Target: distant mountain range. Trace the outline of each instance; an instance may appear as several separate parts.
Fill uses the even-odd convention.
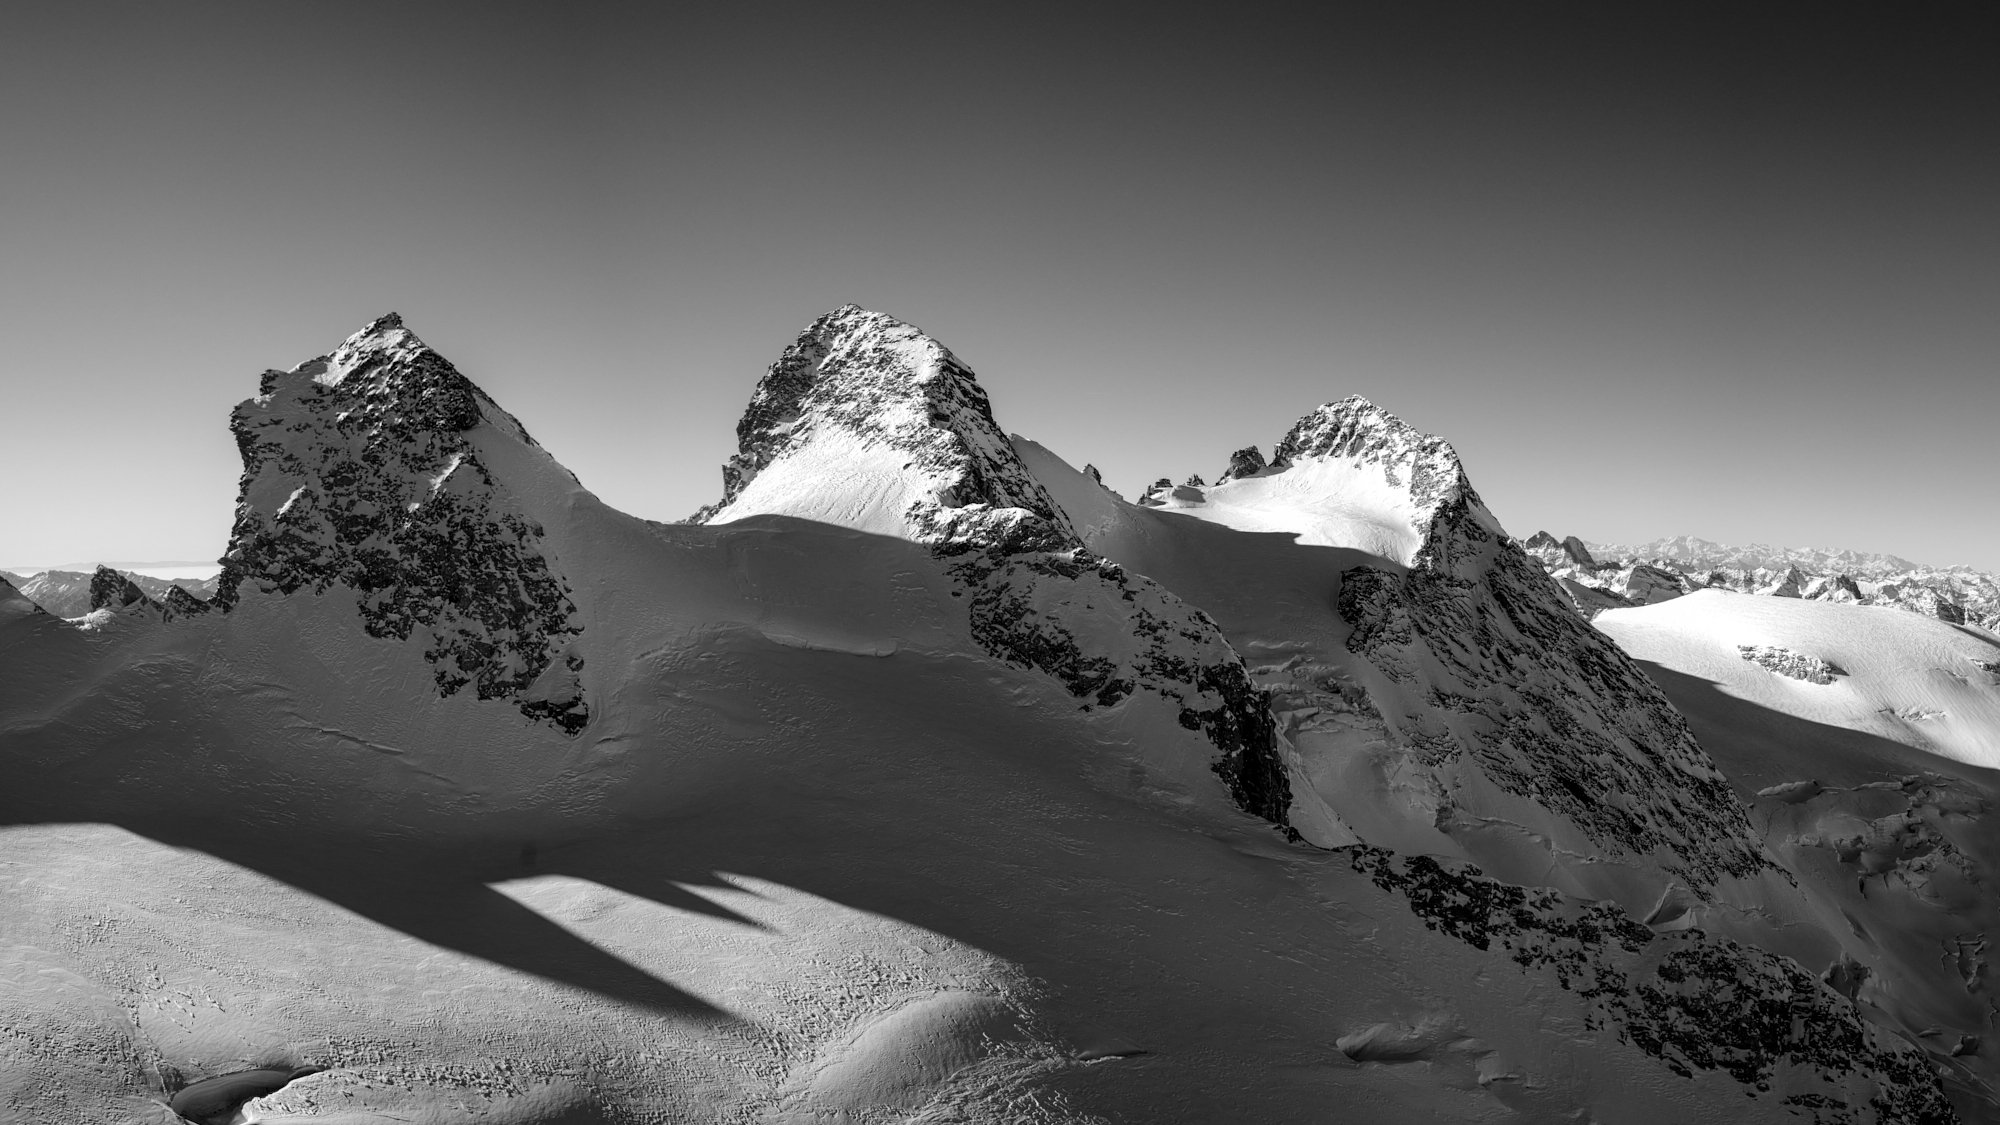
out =
[[[976,1123],[1552,1121],[1932,1124],[2000,1115],[1989,936],[2000,931],[2000,838],[1982,820],[2000,801],[2000,639],[1970,623],[1985,576],[1925,572],[1874,556],[1779,557],[1675,539],[1632,558],[1543,534],[1516,540],[1484,504],[1451,444],[1354,395],[1292,421],[1271,449],[1213,450],[1219,480],[1157,485],[1129,503],[1051,450],[1001,428],[986,389],[943,343],[890,316],[846,304],[810,323],[751,387],[716,501],[680,524],[649,522],[606,506],[483,390],[390,314],[294,368],[267,372],[230,418],[244,473],[220,576],[174,582],[103,567],[0,581],[0,1082],[15,1120]]]
[[[1699,589],[1712,588],[1748,593],[1897,607],[1950,622],[2000,630],[2000,578],[1967,566],[1931,567],[1893,555],[1826,549],[1777,548],[1758,543],[1739,548],[1689,536],[1666,538],[1634,546],[1585,542],[1573,537],[1561,540],[1541,531],[1523,544],[1588,616],[1612,608],[1655,603]]]

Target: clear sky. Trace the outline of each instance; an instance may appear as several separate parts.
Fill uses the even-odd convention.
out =
[[[1630,541],[1671,534],[1875,550],[1999,571],[2000,81],[1979,5],[1944,6],[1495,4],[1239,5],[447,4],[46,4],[11,8],[0,53],[0,565],[215,558],[225,546],[239,468],[225,419],[266,367],[292,367],[391,309],[495,397],[605,501],[646,518],[677,519],[715,496],[736,419],[763,367],[817,313],[850,299],[920,325],[974,366],[1005,426],[1101,470],[1127,496],[1155,476],[1215,475],[1234,447],[1272,444],[1311,406],[1356,392],[1457,445],[1476,485],[1509,530]]]

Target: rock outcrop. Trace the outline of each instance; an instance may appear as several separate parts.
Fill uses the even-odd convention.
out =
[[[1722,776],[1657,689],[1616,646],[1587,626],[1484,507],[1451,446],[1354,397],[1310,413],[1286,436],[1274,465],[1332,458],[1380,469],[1392,484],[1407,489],[1422,543],[1407,572],[1364,566],[1345,572],[1337,603],[1340,616],[1354,628],[1346,646],[1399,688],[1399,726],[1433,732],[1415,752],[1438,780],[1441,821],[1450,821],[1451,791],[1466,784],[1459,770],[1476,770],[1486,783],[1540,805],[1580,829],[1593,846],[1608,853],[1652,857],[1697,890],[1766,868],[1748,825]]]
[[[1218,484],[1237,478],[1255,475],[1266,467],[1266,461],[1258,447],[1253,445],[1238,450],[1231,454],[1228,467],[1218,478]]]
[[[214,604],[232,611],[253,595],[324,595],[341,588],[356,596],[362,627],[374,637],[421,641],[441,696],[469,689],[481,699],[509,699],[529,718],[575,735],[590,715],[576,675],[582,662],[567,642],[584,628],[565,579],[544,547],[544,531],[515,487],[497,478],[483,441],[530,448],[538,457],[538,469],[573,482],[507,413],[390,314],[373,322],[329,355],[264,375],[258,396],[238,406],[231,421],[244,465],[236,517]]]
[[[89,590],[89,606],[91,611],[106,610],[121,612],[129,609],[158,610],[159,606],[127,576],[108,567],[99,566],[92,575]]]
[[[1137,695],[1168,704],[1181,726],[1204,734],[1214,750],[1212,765],[1238,806],[1287,830],[1290,792],[1265,699],[1211,619],[1157,584],[1091,552],[994,420],[988,398],[970,370],[940,343],[896,319],[848,304],[814,321],[765,373],[738,428],[739,448],[723,468],[724,496],[691,519],[715,524],[771,513],[840,524],[925,544],[964,591],[970,637],[986,654],[1016,667],[1036,669],[1058,681],[1087,708],[1112,708]]]

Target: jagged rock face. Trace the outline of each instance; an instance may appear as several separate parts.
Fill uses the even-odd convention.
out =
[[[1276,446],[1271,463],[1273,468],[1288,468],[1300,461],[1338,458],[1356,465],[1378,467],[1389,486],[1406,492],[1414,510],[1413,521],[1420,530],[1446,505],[1464,499],[1478,503],[1453,448],[1442,439],[1419,433],[1357,395],[1325,405],[1302,417]]]
[[[0,620],[12,617],[48,617],[45,611],[4,576],[0,576]]]
[[[210,603],[191,594],[185,588],[178,586],[169,586],[161,602],[163,616],[167,621],[206,613],[211,607]]]
[[[1741,658],[1776,674],[1809,683],[1827,685],[1834,683],[1836,677],[1846,675],[1840,668],[1818,657],[1777,646],[1765,645],[1738,645]]]
[[[766,372],[737,428],[740,449],[723,468],[723,499],[693,517],[694,522],[724,523],[751,514],[787,514],[845,524],[930,544],[1020,539],[1024,546],[1075,544],[1075,535],[1040,484],[1022,469],[973,374],[940,343],[896,319],[849,304],[826,314],[809,326]],[[830,489],[823,477],[836,464],[845,478]]]
[[[1927,585],[1911,583],[1889,584],[1878,587],[1875,596],[1867,600],[1872,604],[1887,604],[1956,624],[1963,624],[1967,621],[1964,608],[1934,588]]]
[[[1266,467],[1266,462],[1261,452],[1257,446],[1252,445],[1238,450],[1231,454],[1228,467],[1218,479],[1218,484],[1237,478],[1255,475]]]
[[[90,610],[109,609],[115,611],[123,610],[131,607],[155,607],[155,603],[126,575],[107,567],[99,566],[92,575],[89,593]]]
[[[1800,596],[1804,599],[1835,602],[1859,602],[1863,595],[1852,576],[1845,574],[1814,577],[1801,589]]]
[[[949,569],[967,587],[972,638],[990,655],[1020,668],[1035,668],[1057,679],[1087,707],[1111,707],[1141,691],[1171,703],[1183,728],[1202,732],[1219,752],[1212,765],[1238,806],[1296,836],[1289,824],[1291,793],[1287,771],[1275,748],[1273,723],[1265,693],[1253,687],[1241,660],[1209,618],[1156,583],[1081,548],[1049,552],[1011,552],[1001,548],[961,554]]]
[[[1163,506],[1175,490],[1170,478],[1162,477],[1157,479],[1142,492],[1137,502],[1140,506],[1155,507]]]
[[[724,468],[724,497],[691,520],[722,524],[755,515],[782,514],[841,524],[926,544],[965,591],[971,638],[993,658],[1052,676],[1089,708],[1117,706],[1134,695],[1151,695],[1171,706],[1182,727],[1203,733],[1218,753],[1212,765],[1239,806],[1286,829],[1290,796],[1265,699],[1211,619],[1152,581],[1093,554],[999,427],[973,373],[938,342],[904,322],[848,304],[819,318],[778,358],[761,381],[738,428],[739,450]]]
[[[1929,567],[1896,556],[1840,550],[1776,548],[1756,543],[1740,549],[1688,536],[1631,547],[1599,544],[1598,555],[1623,560],[1621,566],[1644,562],[1686,576],[1691,584],[1746,593],[1891,606],[1961,624],[1983,620],[2000,620],[2000,578],[1965,566]],[[1544,554],[1530,550],[1556,575],[1563,563]]]
[[[574,735],[587,723],[588,709],[575,675],[582,663],[568,643],[583,627],[566,582],[543,549],[544,529],[526,514],[493,476],[473,437],[476,430],[491,431],[498,440],[534,444],[516,421],[392,315],[374,321],[331,354],[264,377],[257,397],[238,406],[231,423],[245,464],[236,517],[214,604],[229,611],[248,593],[321,595],[342,587],[358,595],[361,624],[372,637],[422,640],[441,696],[471,688],[480,699],[511,699],[526,716]]]
[[[1688,586],[1678,574],[1659,568],[1640,564],[1621,569],[1611,580],[1611,588],[1626,599],[1629,604],[1638,605],[1653,604],[1681,596],[1688,591]]]
[[[1803,588],[1807,580],[1797,567],[1788,567],[1783,573],[1774,575],[1756,591],[1759,595],[1796,598],[1801,597]]]
[[[1656,934],[1610,905],[1570,901],[1554,893],[1485,879],[1477,868],[1424,856],[1402,857],[1359,846],[1348,851],[1350,864],[1384,890],[1400,894],[1428,927],[1483,950],[1503,951],[1521,969],[1552,971],[1559,986],[1589,1003],[1588,1028],[1607,1027],[1684,1078],[1703,1070],[1720,1070],[1742,1084],[1750,1098],[1766,1097],[1813,1122],[1951,1122],[1957,1118],[1923,1052],[1868,1023],[1846,992],[1806,971],[1793,960],[1697,930]]]
[[[1418,551],[1407,573],[1361,566],[1344,572],[1336,608],[1353,629],[1346,646],[1394,685],[1408,712],[1393,719],[1405,729],[1427,731],[1418,755],[1439,780],[1441,826],[1450,822],[1455,771],[1470,767],[1499,789],[1533,801],[1575,826],[1605,854],[1652,858],[1697,891],[1766,868],[1746,820],[1721,775],[1656,687],[1614,644],[1588,627],[1530,557],[1506,536],[1474,492],[1452,447],[1355,398],[1309,414],[1285,439],[1275,464],[1334,457],[1383,466],[1410,491],[1414,510],[1427,516]]]

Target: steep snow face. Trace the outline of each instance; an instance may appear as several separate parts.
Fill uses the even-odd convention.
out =
[[[1628,912],[1514,884],[1593,885],[1591,871],[1633,864],[1533,801],[1480,785],[1470,750],[1433,769],[1414,754],[1438,741],[1406,689],[1345,646],[1358,628],[1330,608],[1356,568],[1400,576],[1393,560],[1121,505],[1086,475],[1049,472],[1079,533],[1161,563],[1164,585],[1061,537],[1062,522],[1017,506],[894,537],[773,513],[711,525],[656,525],[603,508],[479,396],[470,429],[410,424],[431,391],[454,390],[390,329],[363,347],[408,365],[373,397],[365,358],[329,384],[287,377],[248,415],[247,533],[225,611],[79,630],[0,592],[0,1012],[0,1087],[26,1120],[154,1121],[201,1080],[253,1068],[325,1067],[240,1110],[243,1120],[741,1121],[1313,1121],[1335,1104],[1356,1122],[1519,1120],[1943,1120],[1934,1074],[1912,1047],[1878,1035],[1836,985],[1662,910]],[[440,695],[434,625],[372,633],[369,615],[407,587],[432,589],[438,620],[486,629],[481,592],[541,571],[563,583],[591,719],[576,736],[469,690]],[[436,531],[375,522],[379,512],[451,491],[470,464],[484,469],[451,539],[461,553],[512,548],[411,573],[401,552]],[[1299,847],[1238,807],[1271,809],[1289,785],[1297,830],[1337,845],[1346,815],[1375,843],[1497,857],[1510,882],[1422,855]],[[1173,592],[1186,588],[1255,654],[1254,683],[1213,620]],[[1484,729],[1440,694],[1439,729]],[[519,640],[494,628],[474,656],[502,658]],[[1471,559],[1433,534],[1418,558]],[[385,567],[356,577],[340,560],[364,553]],[[1534,684],[1539,656],[1503,649]]]
[[[1143,508],[1119,503],[1038,447],[1022,446],[1094,550],[1146,573],[1215,615],[1272,698],[1294,775],[1295,820],[1309,838],[1336,844],[1354,838],[1395,848],[1462,855],[1515,881],[1544,883],[1652,912],[1675,884],[1706,897],[1725,881],[1769,872],[1748,824],[1720,774],[1659,691],[1617,647],[1590,629],[1480,502],[1452,448],[1358,398],[1321,406],[1291,429],[1264,472],[1207,488],[1181,487]],[[1200,533],[1180,516],[1228,527],[1236,537]]]
[[[756,516],[790,516],[911,541],[928,547],[962,586],[972,638],[986,653],[1017,667],[1035,668],[1057,679],[1088,708],[1114,708],[1136,694],[1167,705],[1181,727],[1203,732],[1219,753],[1212,765],[1239,806],[1289,831],[1289,781],[1276,756],[1270,716],[1236,654],[1209,618],[1150,580],[1093,554],[994,421],[988,398],[970,371],[938,342],[892,317],[847,305],[817,319],[764,375],[738,428],[740,448],[724,468],[725,497],[693,519],[721,526]]]
[[[695,517],[697,522],[725,523],[758,514],[788,515],[926,543],[993,542],[1025,532],[1038,540],[1073,544],[1073,536],[1042,487],[1021,468],[973,374],[943,345],[902,321],[849,304],[826,314],[810,325],[766,372],[738,426],[739,450],[724,467],[724,497]]]
[[[331,354],[264,377],[259,396],[238,406],[231,422],[245,464],[234,526],[215,602],[230,610],[256,595],[353,590],[368,635],[399,640],[421,638],[438,693],[446,697],[469,687],[480,699],[511,699],[523,714],[574,735],[590,715],[577,676],[582,660],[569,641],[584,629],[565,576],[554,564],[538,511],[575,487],[574,479],[536,446],[521,426],[390,313],[353,335]]]
[[[1469,488],[1454,452],[1446,442],[1417,432],[1358,396],[1323,406],[1300,420],[1278,445],[1269,467],[1244,456],[1255,448],[1234,454],[1224,479],[1215,486],[1188,485],[1157,493],[1155,507],[1198,514],[1201,518],[1246,532],[1288,532],[1303,545],[1353,548],[1409,566],[1413,563],[1429,521],[1440,506]]]
[[[1829,603],[1707,590],[1661,605],[1606,612],[1596,625],[1648,666],[1728,774],[1772,853],[1792,872],[1839,944],[1813,966],[1932,1055],[1974,1120],[2000,1117],[1991,1021],[2000,1000],[1990,973],[1990,935],[2000,931],[2000,906],[1991,889],[2000,875],[2000,783],[2000,641],[1973,629],[1887,607]]]
[[[24,594],[4,575],[0,575],[0,621],[41,616],[46,616],[46,612],[31,599]]]

